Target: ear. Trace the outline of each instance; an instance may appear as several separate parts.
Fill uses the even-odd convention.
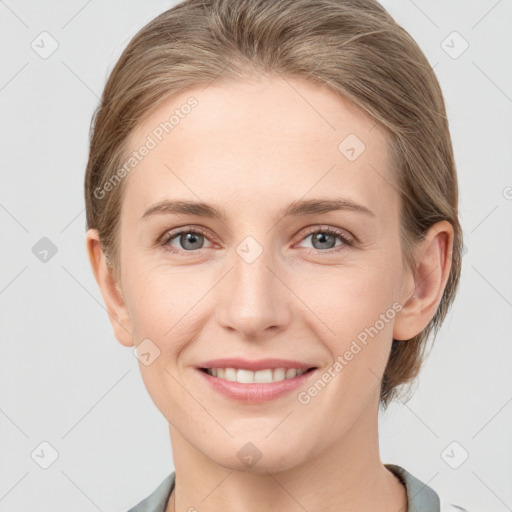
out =
[[[393,338],[397,340],[409,340],[421,332],[428,324],[434,315],[441,300],[449,275],[452,263],[453,227],[448,221],[443,220],[433,225],[426,234],[425,239],[418,243],[415,252],[416,269],[413,274],[409,268],[406,269],[406,276],[403,282],[402,295],[400,301],[403,307],[396,317],[393,333]]]
[[[88,229],[86,236],[86,242],[89,259],[95,279],[101,291],[115,336],[120,343],[125,346],[134,346],[129,313],[124,298],[121,288],[114,275],[114,271],[107,263],[106,258],[99,241],[99,234],[97,229]]]

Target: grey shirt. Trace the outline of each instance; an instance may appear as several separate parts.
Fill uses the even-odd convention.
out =
[[[385,463],[385,467],[394,473],[405,486],[407,491],[408,507],[407,512],[468,512],[467,510],[459,506],[446,503],[441,501],[438,495],[433,489],[416,478],[400,466]],[[150,495],[127,512],[165,512],[167,503],[175,484],[175,472],[171,472]]]

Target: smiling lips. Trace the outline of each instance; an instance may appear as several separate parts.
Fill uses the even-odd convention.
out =
[[[277,359],[270,359],[255,361],[251,361],[239,359],[218,359],[204,362],[197,367],[213,389],[229,397],[246,402],[260,402],[275,398],[298,387],[317,367],[296,361]]]
[[[266,369],[255,371],[237,368],[207,368],[206,371],[209,375],[228,381],[246,384],[259,383],[269,383],[283,381],[283,380],[293,378],[306,372],[304,369],[296,369],[292,368],[288,369],[282,368],[270,369]]]

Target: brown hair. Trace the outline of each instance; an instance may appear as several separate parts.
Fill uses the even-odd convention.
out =
[[[412,382],[420,370],[429,336],[433,332],[435,337],[455,297],[460,275],[462,251],[462,231],[458,218],[458,187],[452,147],[442,92],[431,66],[413,38],[374,0],[185,0],[152,20],[134,36],[111,72],[91,125],[90,150],[85,179],[87,227],[98,229],[102,247],[115,274],[119,272],[118,233],[123,181],[109,191],[108,183],[123,163],[128,147],[128,136],[155,107],[175,93],[216,80],[225,82],[254,77],[286,76],[304,78],[329,87],[363,109],[388,133],[401,200],[401,238],[403,255],[408,265],[414,270],[413,248],[415,243],[422,239],[430,226],[441,220],[449,220],[454,230],[451,271],[439,306],[427,327],[415,337],[406,341],[394,340],[381,385],[380,403],[385,407],[398,395],[399,385]]]

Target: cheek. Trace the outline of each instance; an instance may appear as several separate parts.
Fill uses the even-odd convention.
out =
[[[125,287],[127,291],[126,298],[128,308],[130,312],[134,335],[137,342],[140,337],[149,338],[159,345],[161,339],[164,335],[172,326],[172,313],[178,304],[171,302],[171,297],[162,295],[164,288],[163,281],[156,280],[152,273],[141,274],[137,275],[133,271],[126,281]]]
[[[330,279],[324,278],[316,280],[316,287],[309,287],[309,305],[324,326],[318,334],[331,356],[333,362],[339,361],[337,368],[331,370],[336,374],[335,383],[331,388],[332,392],[359,398],[360,403],[364,401],[364,396],[374,391],[385,368],[391,346],[394,321],[399,305],[396,299],[399,265],[384,265],[384,257],[370,265],[356,269],[338,269],[331,273]],[[319,320],[314,320],[315,324],[320,325]],[[318,290],[313,295],[311,290]],[[304,287],[303,294],[308,291]]]
[[[377,265],[369,265],[365,268],[334,270],[330,276],[316,281],[316,293],[311,291],[315,289],[311,287],[307,291],[311,308],[324,320],[331,330],[331,335],[342,347],[345,341],[356,337],[367,328],[373,325],[380,319],[382,315],[388,313],[388,317],[393,317],[393,305],[397,296],[397,291],[398,269],[382,269]]]
[[[179,383],[182,379],[178,366],[181,359],[181,355],[191,340],[199,335],[201,329],[193,327],[200,325],[199,316],[199,308],[195,307],[201,296],[200,290],[196,289],[194,280],[189,277],[185,279],[175,272],[158,268],[150,268],[142,265],[139,273],[134,265],[126,279],[127,299],[136,344],[143,343],[141,347],[150,349],[141,352],[149,352],[151,360],[146,365],[139,355],[139,367],[144,384],[157,408],[168,418],[172,417],[171,411],[187,403],[189,398]]]
[[[173,268],[168,265],[156,265],[143,259],[138,263],[133,261],[129,272],[125,279],[124,286],[127,291],[126,299],[136,343],[148,338],[158,347],[163,357],[162,362],[170,363],[169,358],[175,358],[188,342],[197,336],[205,322],[204,299],[211,287],[212,280],[204,272]]]

